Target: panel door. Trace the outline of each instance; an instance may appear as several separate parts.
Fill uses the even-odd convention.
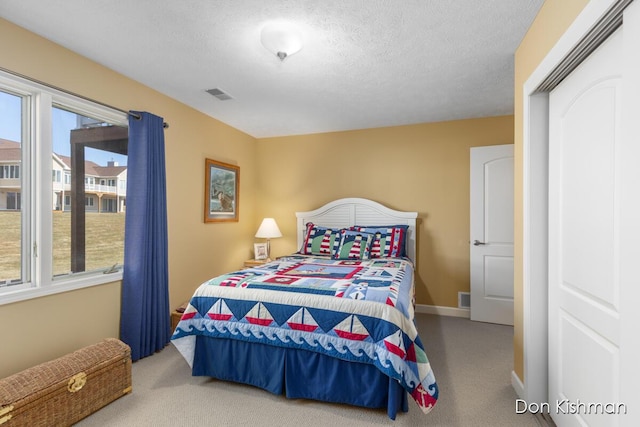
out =
[[[514,323],[513,290],[514,271],[513,266],[513,220],[514,166],[513,144],[471,148],[470,195],[470,249],[471,301],[470,320],[510,325]]]
[[[585,405],[619,402],[620,360],[620,286],[619,276],[620,258],[620,204],[622,175],[620,166],[622,141],[621,137],[622,61],[623,37],[620,29],[611,36],[550,94],[549,189],[549,396],[552,417],[558,426],[617,426],[617,416],[598,414],[597,407]]]

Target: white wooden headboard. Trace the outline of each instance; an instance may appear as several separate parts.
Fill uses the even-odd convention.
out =
[[[374,201],[361,198],[346,198],[333,201],[315,210],[304,212],[296,212],[297,222],[297,247],[300,248],[304,239],[305,225],[309,222],[325,227],[344,228],[355,225],[408,225],[406,244],[407,255],[412,261],[416,262],[416,224],[417,212],[406,212],[394,210]]]

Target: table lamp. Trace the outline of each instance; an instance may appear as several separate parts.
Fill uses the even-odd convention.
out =
[[[255,235],[256,238],[263,238],[267,239],[267,260],[271,260],[270,255],[270,239],[273,238],[283,237],[274,218],[264,218],[258,230]]]

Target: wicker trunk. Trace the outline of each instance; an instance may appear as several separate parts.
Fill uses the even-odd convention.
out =
[[[41,364],[0,380],[0,423],[3,427],[26,426],[69,426],[131,391],[131,364],[130,347],[116,339],[110,338],[101,342],[81,349],[54,360]]]

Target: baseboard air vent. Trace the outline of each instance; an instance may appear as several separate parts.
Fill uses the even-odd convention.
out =
[[[469,309],[470,309],[470,293],[468,292],[458,292],[458,308]]]

